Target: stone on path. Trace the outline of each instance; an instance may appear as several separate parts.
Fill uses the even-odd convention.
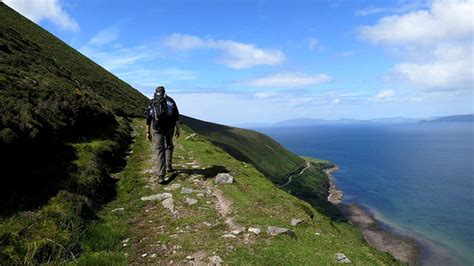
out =
[[[130,238],[128,238],[123,240],[122,241],[122,245],[123,247],[127,247],[128,245],[128,241],[129,243]]]
[[[187,140],[196,136],[198,134],[195,133],[193,133],[191,134],[184,139]]]
[[[282,234],[286,234],[293,238],[297,237],[296,236],[296,234],[292,231],[289,229],[281,227],[272,226],[268,226],[267,229],[267,233],[272,236]]]
[[[156,172],[156,169],[150,168],[149,169],[145,169],[142,173],[147,174],[152,174]]]
[[[197,200],[193,198],[185,197],[185,203],[189,205],[193,205],[197,203],[198,202]]]
[[[214,180],[214,183],[217,184],[229,184],[233,183],[234,179],[235,178],[227,173],[219,173]]]
[[[291,221],[291,225],[295,226],[303,222],[303,220],[301,219],[293,218]]]
[[[221,237],[226,238],[236,238],[236,236],[232,234],[224,234],[226,235],[222,235]]]
[[[175,190],[181,187],[181,184],[177,183],[176,183],[174,184],[173,184],[164,188],[164,190],[168,191]]]
[[[234,235],[238,235],[244,231],[246,229],[244,228],[242,229],[237,229],[232,231],[231,233]]]
[[[337,253],[335,254],[336,262],[339,263],[351,263],[351,262],[347,256],[345,254],[341,253]]]
[[[197,190],[191,189],[193,188],[182,187],[181,192],[183,194],[187,194],[195,192]]]
[[[151,201],[162,200],[167,199],[172,197],[172,194],[170,193],[161,193],[157,194],[145,197],[141,197],[141,200],[144,201]]]
[[[261,231],[259,228],[254,228],[250,227],[249,229],[248,227],[248,231],[258,235]]]
[[[215,255],[209,258],[210,262],[216,265],[221,265],[222,261],[223,262],[221,258],[219,256]]]
[[[168,198],[162,201],[162,203],[163,207],[170,210],[173,210],[174,206],[173,200],[172,198]]]

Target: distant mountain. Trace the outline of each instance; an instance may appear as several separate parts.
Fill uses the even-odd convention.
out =
[[[392,118],[383,118],[368,120],[370,123],[383,124],[403,124],[416,123],[420,122],[420,119],[409,118],[401,117],[394,117]]]
[[[474,114],[468,114],[466,115],[457,115],[441,117],[435,119],[429,120],[423,120],[420,122],[425,123],[473,123],[474,121]]]
[[[237,124],[234,126],[241,128],[259,128],[272,126],[272,124],[270,123],[245,123],[241,124]]]
[[[312,119],[304,118],[300,118],[298,119],[294,119],[286,120],[272,124],[274,125],[271,126],[276,127],[291,127],[308,126],[321,124],[325,124],[330,122],[329,120],[319,119]]]
[[[320,125],[340,125],[363,124],[398,124],[419,123],[420,119],[407,118],[403,117],[393,117],[391,118],[382,118],[366,120],[353,119],[343,118],[337,120],[315,119],[304,118],[292,119],[279,122],[264,127],[304,127]],[[257,128],[251,126],[247,128]]]

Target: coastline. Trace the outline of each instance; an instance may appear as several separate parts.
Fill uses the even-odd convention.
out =
[[[411,237],[402,235],[396,232],[383,222],[378,220],[363,207],[353,203],[347,204],[342,202],[343,196],[343,191],[337,188],[333,179],[332,173],[340,168],[336,166],[323,170],[328,178],[330,183],[328,201],[339,208],[345,217],[360,230],[363,235],[365,240],[372,246],[382,251],[388,252],[397,259],[410,265],[421,265],[421,246],[418,241]]]

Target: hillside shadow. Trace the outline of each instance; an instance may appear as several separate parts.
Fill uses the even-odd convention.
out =
[[[212,166],[202,169],[198,168],[176,169],[176,171],[171,174],[162,184],[165,185],[170,183],[180,174],[187,174],[188,176],[195,175],[202,175],[204,180],[217,176],[217,174],[222,173],[228,173],[229,171],[226,167],[218,165],[212,165]]]

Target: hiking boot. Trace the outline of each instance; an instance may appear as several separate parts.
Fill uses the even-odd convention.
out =
[[[175,172],[176,171],[172,166],[168,166],[166,169],[167,172]]]
[[[158,176],[157,182],[161,184],[161,182],[162,184],[165,180],[163,175],[159,175],[161,176]]]

